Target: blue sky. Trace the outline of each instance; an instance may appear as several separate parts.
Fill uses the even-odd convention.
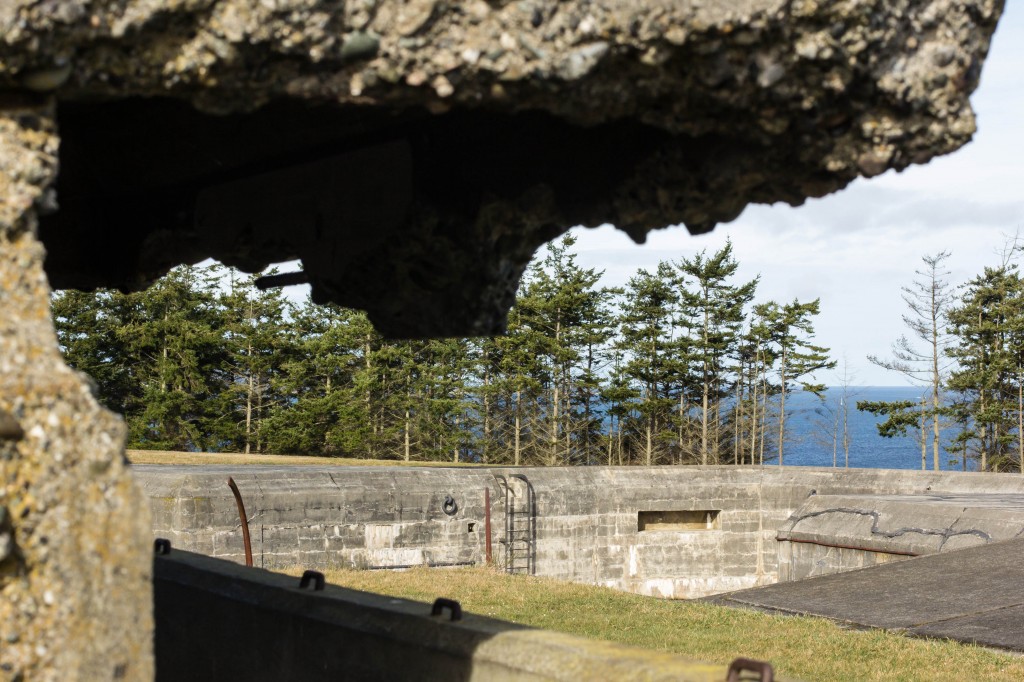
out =
[[[758,298],[783,301],[821,299],[822,312],[817,321],[818,343],[830,348],[858,385],[906,385],[901,376],[877,368],[865,359],[868,354],[887,356],[893,341],[904,332],[900,288],[911,283],[922,255],[946,250],[952,253],[947,262],[953,283],[962,283],[999,261],[998,250],[1017,231],[1024,228],[1024,3],[1008,2],[972,102],[979,126],[973,141],[961,150],[921,166],[856,181],[843,191],[797,208],[782,205],[749,207],[735,222],[717,227],[711,235],[691,236],[681,227],[653,232],[642,246],[610,227],[575,230],[581,265],[606,270],[605,285],[623,284],[640,266],[652,270],[660,260],[676,260],[704,249],[717,250],[731,237],[742,279],[762,275]],[[819,376],[824,383],[838,384],[838,375]]]

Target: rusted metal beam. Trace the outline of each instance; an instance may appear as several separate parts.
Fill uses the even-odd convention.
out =
[[[253,561],[248,521],[242,498],[239,490],[232,477],[229,477],[227,482],[234,495],[240,518],[245,552],[246,566],[253,567]]]

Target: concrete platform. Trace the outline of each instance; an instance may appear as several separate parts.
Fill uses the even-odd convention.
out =
[[[706,600],[723,605],[756,609],[779,613],[820,616],[855,626],[901,631],[914,636],[945,638],[999,648],[1024,652],[1024,537],[1003,542],[914,558],[902,562],[880,565],[854,571],[718,595]]]

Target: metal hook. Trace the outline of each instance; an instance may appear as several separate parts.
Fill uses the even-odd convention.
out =
[[[760,682],[773,682],[774,678],[774,674],[773,669],[770,663],[741,657],[734,660],[729,666],[727,675],[726,682],[740,682],[740,671],[749,671],[759,674],[759,678]]]
[[[306,570],[303,574],[300,580],[299,589],[306,589],[312,581],[314,591],[322,591],[325,586],[325,578],[322,573],[314,570]]]
[[[456,600],[445,598],[437,598],[432,607],[431,616],[440,616],[445,608],[450,609],[450,622],[461,620],[462,616],[462,611],[460,603]]]

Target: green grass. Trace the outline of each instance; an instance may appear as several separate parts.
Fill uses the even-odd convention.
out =
[[[819,618],[776,616],[694,602],[667,601],[633,595],[609,589],[523,576],[511,576],[488,569],[469,569],[417,569],[406,571],[332,571],[325,574],[331,583],[355,589],[428,602],[440,596],[457,599],[467,611],[527,625],[646,648],[667,651],[711,663],[726,664],[738,656],[771,661],[779,675],[810,681],[868,681],[872,680],[927,681],[1024,680],[1024,658],[954,642],[916,639],[882,631],[854,631]]]
[[[132,464],[204,465],[214,464],[261,465],[377,466],[480,466],[472,463],[430,462],[406,462],[398,460],[361,459],[271,454],[200,453],[148,450],[127,450],[127,457]]]

